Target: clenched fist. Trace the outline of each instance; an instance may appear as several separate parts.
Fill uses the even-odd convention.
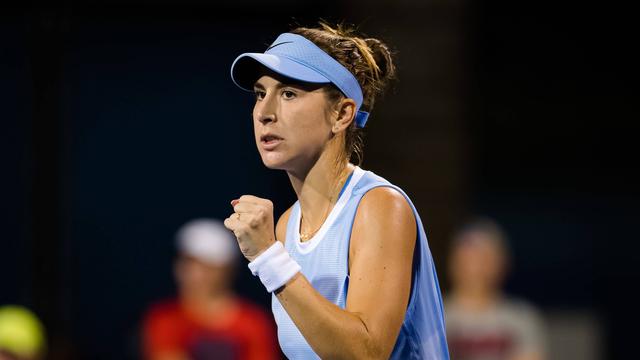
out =
[[[241,251],[246,258],[251,261],[272,245],[275,241],[274,225],[273,204],[270,200],[264,199],[249,195],[243,195],[238,199],[230,201],[235,212],[224,220],[224,226],[235,233]]]

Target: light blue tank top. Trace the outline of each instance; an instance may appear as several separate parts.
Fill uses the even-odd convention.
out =
[[[322,226],[312,238],[305,242],[301,242],[299,234],[300,216],[300,204],[296,202],[291,211],[287,226],[285,247],[289,253],[301,266],[301,271],[315,289],[323,296],[341,308],[345,308],[349,284],[348,260],[351,231],[357,208],[362,197],[369,190],[376,187],[385,186],[396,189],[404,195],[413,210],[418,226],[417,239],[414,255],[411,293],[404,321],[390,359],[449,359],[445,333],[444,313],[438,280],[422,223],[414,205],[402,190],[372,172],[356,168],[343,188],[337,202]],[[284,354],[290,359],[315,359],[319,358],[308,344],[276,297],[272,294],[272,309],[278,328],[278,339]]]

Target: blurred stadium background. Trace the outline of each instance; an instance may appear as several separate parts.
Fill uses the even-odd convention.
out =
[[[137,334],[141,313],[152,300],[173,293],[170,262],[174,253],[173,235],[179,226],[193,217],[227,217],[230,200],[243,192],[273,199],[278,215],[295,200],[285,175],[263,168],[254,146],[250,116],[252,97],[235,88],[229,77],[229,65],[241,51],[261,51],[279,34],[297,24],[312,25],[320,18],[357,24],[363,32],[387,40],[398,52],[399,80],[373,112],[365,141],[365,167],[402,186],[412,197],[423,217],[446,296],[446,253],[453,228],[472,215],[488,215],[504,226],[511,240],[515,265],[506,285],[509,292],[530,300],[542,310],[548,323],[552,359],[623,359],[638,351],[631,324],[637,301],[632,293],[637,283],[638,245],[632,231],[638,220],[635,142],[636,101],[632,103],[630,69],[638,64],[626,51],[638,44],[632,37],[631,12],[601,3],[583,4],[438,0],[281,2],[242,0],[220,3],[199,0],[6,2],[0,10],[0,304],[22,304],[35,311],[47,327],[50,359],[137,359]],[[238,292],[266,305],[270,299],[242,265],[237,282]]]

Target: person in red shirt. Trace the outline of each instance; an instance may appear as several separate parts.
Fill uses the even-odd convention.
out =
[[[178,289],[178,297],[153,304],[144,316],[142,334],[144,358],[150,360],[250,359],[279,359],[280,355],[277,345],[273,321],[260,307],[240,298],[232,292],[232,273],[237,254],[237,246],[234,238],[220,221],[208,219],[198,219],[185,224],[177,234],[178,255],[174,265],[174,271]]]

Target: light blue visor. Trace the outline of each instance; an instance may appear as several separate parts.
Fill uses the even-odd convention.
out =
[[[355,100],[357,107],[357,113],[355,119],[356,127],[364,128],[369,115],[367,111],[359,111],[363,101],[363,95],[359,83],[350,71],[308,39],[300,35],[288,33],[282,33],[264,53],[244,53],[237,57],[231,67],[231,77],[235,84],[242,89],[252,92],[254,84],[260,75],[261,65],[280,75],[302,82],[323,84],[330,83],[334,84],[346,97]]]

